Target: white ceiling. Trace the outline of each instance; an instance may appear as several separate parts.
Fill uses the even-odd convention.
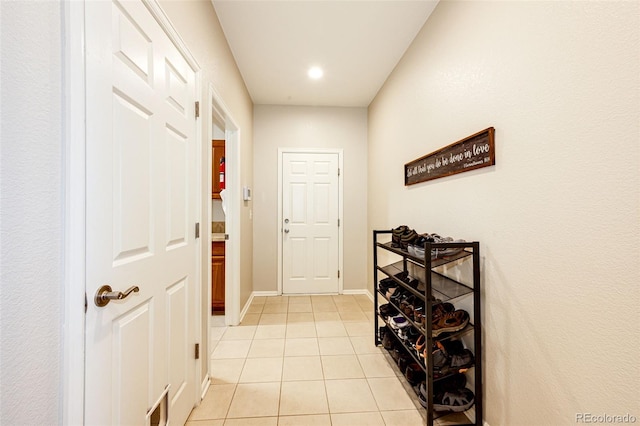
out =
[[[332,1],[326,0],[307,1],[303,0],[212,0],[223,29],[254,104],[333,106],[367,107],[436,6],[438,0],[383,0],[379,1],[353,0]],[[324,69],[324,77],[315,81],[308,78],[306,70],[315,65]]]

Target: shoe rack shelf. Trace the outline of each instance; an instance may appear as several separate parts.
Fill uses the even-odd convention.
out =
[[[433,425],[436,419],[445,418],[448,424],[469,425],[483,425],[482,358],[480,283],[480,255],[478,242],[425,243],[423,256],[417,256],[402,248],[393,246],[390,241],[392,230],[373,230],[373,251],[375,294],[374,300],[375,318],[375,346],[382,345],[382,331],[391,334],[401,348],[425,374],[424,391],[431,397],[425,398],[426,424]],[[379,309],[382,304],[390,304],[413,330],[405,332],[424,336],[425,349],[457,340],[472,352],[475,358],[472,367],[458,370],[452,369],[445,375],[434,375],[434,354],[432,350],[425,350],[426,357],[419,355],[409,339],[401,337],[391,323],[391,316],[385,319]],[[464,412],[448,411],[437,411],[434,407],[434,386],[458,372],[464,373],[468,388],[474,392],[474,404]],[[431,320],[434,306],[443,302],[465,306],[469,315],[469,322],[465,327],[454,332],[434,332]],[[425,319],[424,324],[416,322],[412,316],[405,313],[397,301],[383,293],[379,288],[379,278],[391,280],[407,294],[413,295],[422,307]],[[447,249],[458,249],[458,252],[449,256],[432,258],[430,253]],[[379,259],[382,251],[385,259],[394,259],[390,263],[380,264]],[[411,285],[401,279],[403,273],[414,279]],[[417,395],[421,393],[419,384],[412,386]]]

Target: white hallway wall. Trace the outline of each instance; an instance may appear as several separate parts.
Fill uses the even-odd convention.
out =
[[[364,108],[300,107],[256,105],[254,109],[254,189],[253,193],[254,217],[254,291],[277,291],[277,242],[280,237],[278,219],[278,148],[343,148],[344,169],[342,174],[344,181],[344,216],[342,224],[344,228],[344,290],[366,289],[367,231],[366,227],[367,183],[367,112]]]
[[[61,8],[59,2],[0,2],[1,60],[1,146],[0,187],[1,196],[0,241],[1,246],[0,327],[0,424],[7,425],[41,424],[46,425],[60,424],[62,419],[60,402],[62,393],[61,368],[63,305],[63,167],[62,59]]]
[[[1,246],[0,327],[0,425],[53,425],[62,423],[63,385],[62,369],[64,292],[64,196],[63,177],[64,152],[63,119],[63,25],[61,1],[18,2],[0,1],[1,57],[1,162],[0,177],[1,199],[0,242]],[[160,3],[203,68],[203,102],[208,97],[208,82],[214,83],[242,130],[242,181],[250,183],[252,178],[252,104],[229,49],[210,0]],[[241,214],[242,261],[241,296],[246,301],[252,290],[252,224],[244,204]],[[207,121],[203,119],[203,138],[207,137]]]
[[[640,370],[638,365],[640,281],[639,119],[640,113],[640,2],[475,2],[441,1],[369,109],[369,229],[388,228],[407,223],[421,232],[433,232],[481,242],[484,313],[485,397],[486,419],[490,425],[545,425],[576,424],[576,413],[634,414],[640,420]],[[409,187],[403,187],[403,164],[489,126],[496,127],[496,166]]]

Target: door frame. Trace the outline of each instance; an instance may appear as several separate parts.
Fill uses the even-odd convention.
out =
[[[338,294],[343,294],[344,290],[344,279],[343,244],[344,240],[343,201],[343,192],[344,188],[343,183],[343,149],[315,148],[278,148],[278,212],[277,233],[278,237],[277,250],[277,291],[278,295],[283,295],[283,276],[282,263],[283,259],[282,228],[283,217],[282,208],[283,196],[282,192],[283,178],[283,156],[288,153],[299,154],[309,153],[324,154],[337,154],[339,171],[338,182],[338,216],[340,223],[338,230],[338,258],[340,275],[338,279]]]
[[[207,179],[208,197],[211,198],[212,166],[211,161],[212,155],[210,142],[213,138],[213,115],[214,111],[224,120],[225,142],[225,162],[226,166],[225,177],[226,188],[225,195],[226,212],[225,217],[225,233],[230,236],[225,243],[225,325],[238,325],[240,321],[240,235],[241,189],[240,181],[241,159],[241,134],[240,129],[213,83],[209,83],[208,100],[208,127],[209,131],[207,149],[209,162],[207,173]],[[211,268],[208,267],[208,300],[210,306],[211,296]],[[207,252],[208,257],[204,261],[211,263],[211,245],[209,240]],[[208,223],[211,224],[212,212],[211,204],[209,201],[208,214]],[[207,318],[211,317],[209,308],[207,312]]]
[[[62,70],[64,98],[63,111],[63,133],[64,141],[63,164],[64,206],[63,216],[64,224],[64,239],[63,243],[64,267],[62,310],[64,320],[61,325],[63,336],[61,380],[62,402],[62,424],[84,424],[85,390],[85,350],[86,344],[85,307],[92,297],[86,293],[86,126],[86,96],[85,5],[85,1],[62,1],[63,53]],[[141,0],[195,72],[195,100],[201,103],[201,88],[202,72],[200,66],[156,0]],[[199,286],[194,293],[194,323],[196,336],[202,336],[201,323],[201,292]],[[194,383],[195,396],[194,405],[201,399],[199,389],[202,360],[196,360]],[[202,135],[200,121],[196,117],[195,130],[196,151],[201,153]],[[196,173],[196,193],[202,193],[202,168],[198,167]],[[196,282],[201,284],[201,257],[196,258]],[[196,197],[196,222],[202,222],[200,197]],[[196,240],[196,251],[200,254],[203,237]]]

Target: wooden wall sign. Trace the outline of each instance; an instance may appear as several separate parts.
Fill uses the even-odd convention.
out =
[[[490,166],[495,165],[494,127],[490,127],[466,138],[405,164],[404,168],[405,176],[405,186],[427,181]]]

